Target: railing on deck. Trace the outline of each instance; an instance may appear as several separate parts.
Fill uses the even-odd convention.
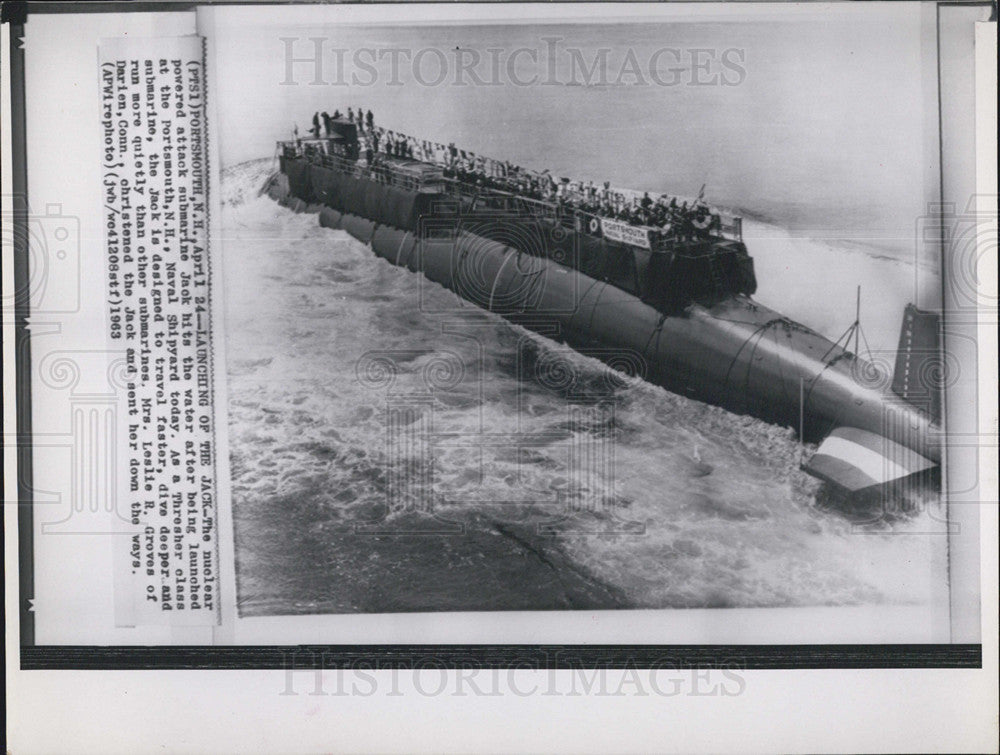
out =
[[[742,230],[742,218],[737,216],[728,216],[720,213],[721,225],[720,234],[727,238],[742,242],[743,237]]]
[[[281,155],[291,158],[303,157],[318,166],[337,170],[345,174],[413,191],[436,192],[446,193],[456,198],[465,198],[488,206],[491,199],[501,198],[505,205],[504,209],[524,212],[531,217],[559,222],[565,228],[595,235],[592,221],[596,221],[598,228],[602,228],[602,217],[571,205],[532,198],[494,187],[483,187],[454,178],[445,178],[439,173],[421,173],[379,155],[373,164],[328,152],[328,139],[303,139],[296,141],[279,141],[276,146]],[[742,218],[716,212],[719,222],[714,229],[702,236],[715,236],[742,242]],[[667,251],[677,239],[668,237],[661,228],[637,225],[623,221],[613,221],[628,225],[646,234],[652,251]],[[414,161],[415,165],[431,165],[421,161]]]
[[[607,235],[604,225],[602,216],[569,205],[531,198],[498,189],[481,189],[453,179],[443,179],[453,194],[476,195],[478,201],[488,206],[491,198],[502,198],[504,209],[522,212],[529,217],[557,222],[568,230],[575,230],[593,236]],[[626,225],[645,234],[651,251],[667,251],[685,240],[668,234],[663,228],[638,225],[621,221],[613,221],[620,225]],[[720,215],[720,224],[708,232],[696,233],[692,231],[689,240],[706,240],[714,236],[742,242],[742,218]]]
[[[278,142],[279,148],[282,155],[289,158],[304,158],[314,165],[335,170],[360,179],[367,179],[413,191],[441,190],[442,180],[439,174],[427,173],[421,175],[403,166],[381,158],[370,164],[359,160],[326,152],[321,140],[304,140],[300,143],[292,142]]]

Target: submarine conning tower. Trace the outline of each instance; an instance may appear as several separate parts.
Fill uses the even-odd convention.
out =
[[[738,294],[753,295],[757,286],[752,260],[742,239],[742,220],[698,204],[683,213],[672,207],[673,220],[656,227],[604,216],[557,197],[554,201],[511,191],[507,163],[489,173],[468,171],[461,160],[435,161],[371,149],[372,140],[361,141],[356,123],[343,119],[330,119],[327,136],[278,142],[282,173],[288,177],[291,194],[308,204],[318,204],[379,224],[414,233],[421,240],[469,234],[510,246],[523,254],[544,258],[625,291],[666,314],[676,314],[694,302],[708,306]],[[388,146],[391,135],[380,141]]]

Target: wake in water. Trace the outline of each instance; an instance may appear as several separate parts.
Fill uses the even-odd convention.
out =
[[[881,517],[878,506],[848,515],[818,482],[798,470],[804,452],[791,431],[696,402],[631,377],[466,303],[422,277],[391,265],[343,232],[320,228],[314,215],[293,213],[256,193],[272,166],[265,160],[238,165],[223,174],[224,262],[232,481],[240,610],[246,615],[328,612],[817,605],[929,603],[944,573],[944,538],[926,536],[943,529],[940,503],[934,491],[920,491],[910,510]],[[789,288],[787,302],[762,285],[761,300],[794,316],[810,286]],[[767,249],[764,238],[750,244],[752,254],[778,269],[780,254],[809,254],[809,247]],[[834,325],[801,319],[821,331]]]

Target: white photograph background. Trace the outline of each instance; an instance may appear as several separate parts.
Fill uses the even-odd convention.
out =
[[[109,538],[93,534],[37,536],[34,541],[35,593],[31,609],[38,645],[144,645],[147,658],[167,649],[152,646],[225,644],[284,645],[291,643],[381,643],[497,642],[615,644],[632,641],[646,644],[759,642],[764,644],[832,642],[978,642],[984,636],[984,669],[831,669],[796,671],[740,671],[747,686],[739,696],[710,698],[685,694],[666,699],[658,694],[634,694],[620,702],[589,693],[578,697],[545,698],[546,679],[571,677],[572,671],[529,670],[508,673],[509,685],[504,695],[453,697],[453,684],[432,701],[415,684],[416,672],[399,674],[400,690],[388,682],[388,671],[378,675],[378,693],[394,699],[310,695],[318,676],[307,669],[295,675],[297,696],[287,696],[289,674],[284,671],[103,671],[24,672],[11,665],[9,676],[8,731],[14,750],[52,752],[71,746],[78,752],[130,752],[164,746],[255,752],[262,749],[310,750],[346,747],[356,750],[475,750],[487,742],[497,750],[538,749],[538,743],[555,750],[580,752],[646,749],[706,750],[747,749],[815,750],[854,751],[873,749],[944,751],[988,751],[994,748],[996,696],[996,544],[995,445],[995,398],[996,369],[995,288],[995,252],[979,260],[980,286],[984,290],[979,337],[978,372],[987,389],[979,391],[980,435],[971,434],[963,441],[979,457],[979,467],[970,474],[990,502],[985,506],[956,507],[958,512],[982,509],[982,530],[963,527],[958,547],[951,547],[951,632],[948,611],[932,605],[890,603],[902,594],[915,595],[920,588],[895,588],[886,577],[860,579],[865,564],[886,563],[902,556],[889,546],[887,528],[847,529],[854,520],[840,512],[823,509],[807,515],[819,502],[807,493],[817,483],[797,472],[797,460],[780,461],[780,455],[763,455],[775,473],[799,480],[801,495],[776,499],[780,512],[802,521],[820,520],[820,530],[808,538],[791,529],[792,543],[784,551],[775,545],[774,554],[799,552],[806,574],[821,575],[823,558],[850,553],[853,560],[846,567],[847,578],[836,578],[837,589],[814,589],[814,606],[848,585],[865,585],[855,604],[808,608],[687,608],[658,610],[453,612],[385,614],[262,615],[260,599],[278,599],[282,610],[317,611],[316,605],[290,606],[295,591],[261,581],[264,590],[255,594],[245,589],[240,595],[244,619],[227,612],[223,627],[199,633],[161,626],[114,627],[114,590]],[[252,22],[273,30],[292,25],[291,37],[315,33],[325,37],[328,23],[362,15],[366,23],[392,12],[393,26],[417,26],[416,16],[430,18],[433,7],[412,9],[404,5],[383,9],[342,8],[214,9],[189,13],[41,14],[30,17],[31,39],[27,49],[29,195],[36,214],[44,214],[49,204],[61,204],[63,215],[80,218],[80,290],[100,293],[106,282],[101,221],[99,161],[80,156],[100,143],[96,51],[99,39],[110,36],[206,35],[210,51],[218,44],[221,55],[209,58],[209,69],[219,62],[233,83],[227,86],[210,74],[211,101],[240,118],[216,118],[213,124],[235,150],[225,154],[228,239],[216,239],[213,249],[228,262],[220,277],[238,282],[243,263],[256,270],[244,278],[257,281],[263,260],[252,255],[254,243],[262,247],[288,235],[287,253],[303,254],[321,270],[332,266],[334,248],[365,265],[378,260],[339,231],[320,232],[314,215],[294,215],[265,198],[253,199],[268,170],[239,182],[239,173],[256,170],[246,161],[272,159],[275,139],[287,138],[294,123],[304,133],[315,110],[344,106],[335,94],[308,87],[305,78],[295,92],[265,96],[284,75],[283,60],[265,33],[237,29]],[[812,254],[778,253],[794,241],[794,249],[814,249],[811,239],[859,238],[846,223],[810,235],[787,218],[777,223],[750,200],[740,203],[738,193],[724,193],[732,181],[716,181],[713,154],[698,154],[706,165],[685,178],[678,170],[642,174],[653,155],[664,154],[682,163],[694,146],[671,148],[667,136],[639,160],[625,144],[610,137],[588,141],[589,153],[576,154],[568,141],[564,147],[572,162],[559,164],[553,155],[564,130],[574,123],[573,113],[550,107],[542,118],[549,126],[547,152],[535,154],[539,130],[516,131],[510,125],[518,113],[501,113],[502,127],[482,130],[510,143],[502,149],[478,141],[480,132],[460,128],[460,120],[480,117],[474,108],[440,113],[441,125],[410,120],[438,113],[431,95],[416,104],[396,107],[393,93],[371,86],[366,92],[348,97],[351,108],[371,102],[379,123],[447,143],[453,138],[460,145],[540,169],[563,170],[572,177],[610,180],[613,176],[626,187],[695,192],[707,182],[706,194],[712,202],[745,210],[747,242],[756,262],[760,288],[756,298],[835,339],[853,318],[854,283],[838,277],[846,267],[823,268]],[[955,199],[955,189],[975,184],[984,196],[981,207],[995,216],[995,25],[978,29],[976,76],[981,86],[983,70],[993,74],[976,96],[978,117],[989,122],[976,146],[980,166],[970,156],[971,132],[964,120],[971,111],[973,59],[965,47],[950,42],[969,39],[973,9],[952,7],[953,14],[943,13],[937,41],[933,21],[918,53],[909,43],[895,49],[921,61],[925,71],[923,104],[934,102],[938,63],[947,86],[943,90],[942,125],[949,133],[944,153],[951,160],[941,167],[947,198]],[[56,392],[32,376],[33,449],[36,481],[47,495],[33,506],[36,526],[65,517],[75,489],[66,455],[68,417],[65,392]],[[103,320],[107,303],[97,294],[80,297],[79,312],[34,315],[32,338],[33,360],[64,349],[88,349],[100,355],[108,350]],[[884,316],[883,343],[895,350],[901,307],[911,299],[905,285],[888,273],[881,278],[858,272],[863,284],[862,321],[869,339],[873,339]],[[5,506],[7,582],[7,656],[15,659],[19,654],[18,614],[18,506]],[[724,18],[742,23],[751,18],[772,23],[792,13],[813,14],[813,25],[836,27],[826,6],[758,9],[742,5],[716,15],[709,5],[699,9],[714,26]],[[273,335],[262,331],[259,344],[249,334],[236,330],[228,342],[236,387],[242,370],[244,388],[253,386],[249,362],[268,358]],[[911,6],[897,3],[879,23],[878,5],[868,4],[860,13],[855,31],[874,23],[892,40]],[[729,420],[725,433],[749,437],[748,459],[760,458],[760,423],[705,407],[704,413]],[[4,338],[5,430],[13,438],[15,355],[14,339]],[[646,447],[650,459],[695,469],[695,450],[704,463],[713,464],[712,448],[699,439],[684,451],[688,461]],[[450,5],[435,17],[446,21],[466,12],[479,20],[507,15],[505,6],[490,5],[473,9]],[[460,705],[464,716],[444,733],[439,716],[427,715],[432,704]],[[232,523],[228,518],[228,499],[222,499],[220,536],[226,549],[222,565],[233,562]],[[918,541],[916,526],[929,521],[920,511],[890,525],[903,533],[901,540]],[[265,114],[278,101],[287,102],[287,113],[257,129],[253,108]],[[928,162],[927,175],[936,174],[936,124],[932,124],[929,142],[918,159]],[[947,584],[915,561],[909,584]],[[286,397],[311,393],[303,383],[283,394],[274,386],[268,408],[279,408]],[[461,341],[448,334],[426,345],[437,352],[461,349]],[[466,521],[486,506],[472,503],[447,512],[452,520]],[[914,554],[932,555],[945,547],[939,531],[933,532],[930,544],[916,546]],[[662,410],[668,400],[689,408],[691,403],[656,389],[651,405]],[[249,322],[248,304],[237,298],[231,306],[234,324]],[[755,524],[737,520],[729,547],[732,552],[746,546],[737,537]],[[10,453],[5,458],[5,485],[9,492],[19,477]],[[433,289],[421,276],[383,265],[389,274],[415,279],[414,285]],[[12,261],[5,248],[3,283],[6,297],[10,294]],[[770,428],[782,449],[795,445],[784,428]],[[228,710],[246,713],[239,727],[230,726],[231,717],[220,716],[220,703]],[[565,14],[564,7],[518,8],[522,13]],[[245,471],[275,456],[262,447],[256,460],[248,455]],[[0,136],[9,155],[9,112],[5,110]],[[579,359],[571,364],[593,368],[591,375],[603,375],[598,361]],[[385,411],[385,396],[362,402],[375,412]],[[509,325],[479,312],[479,318],[497,331]],[[640,475],[647,483],[662,479],[653,464]],[[447,672],[432,669],[423,680],[433,687]],[[795,195],[772,184],[764,194],[773,197]],[[753,228],[766,225],[771,239],[751,238]],[[679,9],[657,7],[657,11],[677,23]],[[294,465],[279,465],[273,476],[297,474]],[[539,338],[531,341],[573,358],[563,345],[553,347]],[[716,479],[732,470],[724,464],[702,479]],[[250,48],[227,42],[227,37],[255,40]],[[537,399],[541,386],[526,380],[525,390]],[[755,498],[714,499],[734,507]],[[634,570],[621,578],[634,590],[638,582]],[[670,478],[663,495],[676,495],[678,483]],[[3,160],[4,186],[9,186],[11,162]],[[644,392],[652,387],[630,384],[620,392]],[[0,78],[8,95],[11,73],[5,67]],[[935,62],[936,41],[950,54]],[[681,430],[692,428],[690,415],[680,414]],[[357,378],[346,369],[330,377],[330,382],[346,374],[345,381]],[[512,517],[501,510],[494,520],[506,525]],[[851,264],[861,266],[868,254],[850,256]],[[759,153],[744,155],[754,166],[763,161]],[[84,646],[75,656],[80,663],[91,657]],[[260,288],[261,308],[267,311],[267,289]],[[385,444],[367,437],[368,447],[378,451]],[[670,671],[660,673],[665,690],[670,688]],[[313,232],[315,247],[302,243],[302,236]],[[462,586],[470,595],[483,592],[472,583]],[[803,553],[804,544],[816,547],[813,560]],[[683,134],[694,140],[698,132],[684,124]],[[259,59],[266,54],[273,59],[264,72]],[[613,479],[617,493],[625,478],[617,472]],[[303,370],[308,364],[308,354],[296,353]],[[411,310],[415,322],[435,321]],[[777,162],[782,163],[780,145],[771,145]],[[11,41],[5,24],[1,41],[6,48]],[[781,527],[784,520],[776,515],[769,520],[773,527]],[[537,694],[522,698],[522,690],[532,690],[537,681]],[[128,662],[131,653],[118,649],[118,658]],[[218,407],[220,418],[228,415],[229,404]],[[55,725],[51,715],[54,702],[60,711]],[[956,575],[966,579],[961,591],[956,589]],[[872,83],[877,85],[881,70],[872,70]],[[887,145],[887,156],[898,152],[893,142]],[[628,165],[632,173],[618,172],[617,164]],[[290,527],[309,542],[303,527]],[[935,179],[925,179],[923,187],[936,187]],[[776,578],[765,585],[773,596]],[[278,211],[289,229],[274,220]],[[338,289],[337,296],[349,297],[354,293]],[[621,680],[612,673],[610,683],[617,687]],[[870,104],[861,89],[857,101]],[[747,506],[759,515],[764,505]],[[245,405],[243,416],[247,418],[254,407]],[[901,118],[892,128],[908,128]],[[593,19],[594,8],[580,8]],[[628,121],[609,122],[626,129]],[[975,391],[966,406],[976,406]],[[308,65],[296,66],[307,77]],[[406,387],[408,378],[404,371],[400,385]],[[226,590],[225,596],[233,599],[236,590]],[[882,601],[877,605],[862,603],[868,599]],[[876,584],[881,597],[868,590]],[[216,342],[220,354],[226,339]],[[982,560],[976,547],[982,538]],[[740,469],[755,468],[748,460]],[[498,673],[484,668],[482,676]],[[630,506],[652,507],[641,501]],[[303,554],[316,555],[307,545]],[[825,76],[834,75],[815,64]],[[794,69],[781,73],[794,78]],[[772,127],[782,128],[777,116]],[[977,586],[982,573],[982,596]],[[298,548],[289,534],[290,548]],[[212,149],[222,149],[216,138]],[[373,597],[362,595],[370,606]],[[265,544],[254,545],[258,554]],[[52,503],[61,494],[63,503]]]

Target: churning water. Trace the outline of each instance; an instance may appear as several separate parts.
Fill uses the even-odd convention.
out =
[[[473,307],[419,275],[392,266],[344,232],[320,228],[315,215],[295,213],[256,193],[273,164],[259,159],[223,171],[223,266],[232,487],[240,610],[244,615],[441,610],[842,605],[929,602],[945,555],[940,520],[943,516],[937,495],[926,490],[906,516],[848,513],[829,503],[822,485],[798,470],[801,450],[791,431],[677,396],[640,380],[614,376],[603,364]],[[793,258],[809,257],[844,271],[864,264],[890,280],[899,262],[793,238],[775,228],[752,223],[750,249],[758,260],[762,302],[836,338],[843,326],[818,307],[829,280],[785,289],[765,285],[768,274],[794,276]]]

